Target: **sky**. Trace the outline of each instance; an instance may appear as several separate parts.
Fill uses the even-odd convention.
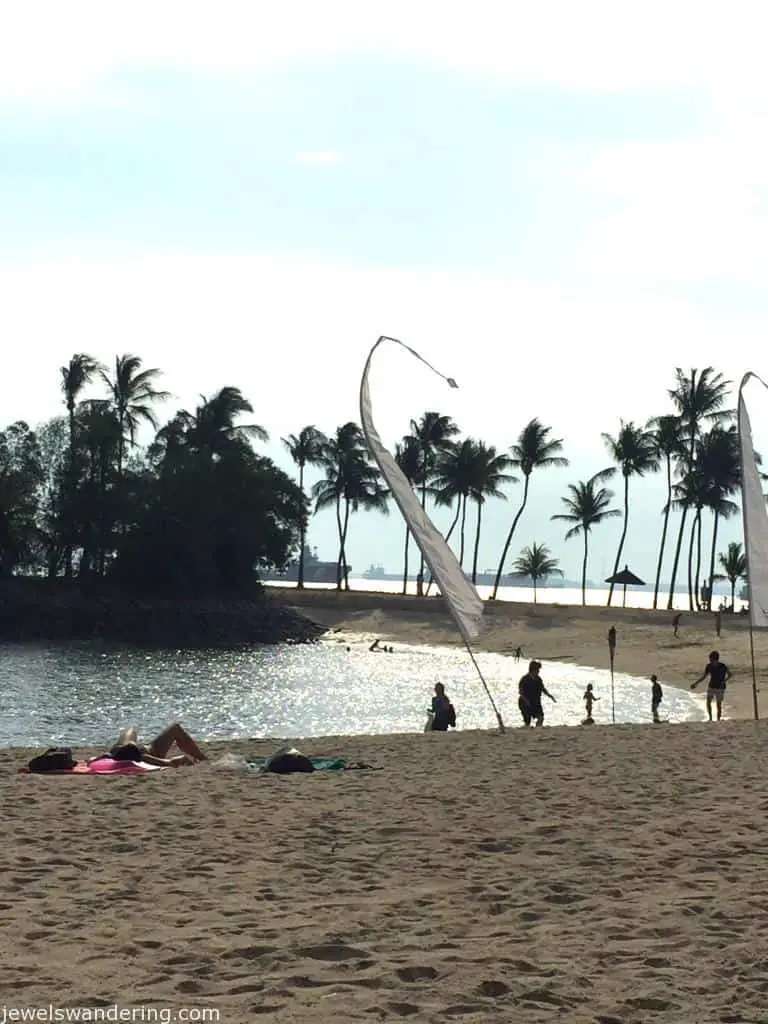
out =
[[[547,542],[569,577],[580,573],[581,546],[551,521],[567,485],[609,465],[601,434],[666,411],[675,368],[714,366],[737,384],[747,370],[763,372],[768,305],[764,283],[768,269],[768,76],[763,43],[768,16],[757,2],[708,8],[682,0],[631,7],[611,2],[476,3],[453,10],[430,0],[396,0],[375,8],[351,1],[187,5],[170,0],[124,5],[29,0],[6,13],[0,43],[0,423],[41,421],[62,411],[57,369],[79,350],[108,362],[128,351],[164,371],[163,385],[174,395],[161,417],[231,383],[241,388],[272,438],[262,451],[291,470],[280,439],[311,423],[328,432],[356,417],[360,374],[369,348],[382,333],[403,339],[461,385],[452,391],[395,348],[379,350],[372,373],[373,412],[384,441],[392,445],[427,408],[453,415],[463,433],[506,449],[533,415],[552,427],[572,465],[533,477],[531,501],[512,547]],[[638,574],[653,575],[664,487],[658,479],[636,483],[625,558]],[[351,526],[348,560],[358,569],[376,562],[398,571],[403,527],[395,511],[387,518],[359,517]],[[510,486],[509,502],[488,503],[480,568],[494,567],[521,488]],[[596,530],[589,576],[609,574],[621,522]],[[760,385],[749,386],[756,448],[768,451],[768,413]],[[311,524],[309,538],[325,559],[335,557],[334,517],[321,514]],[[740,536],[738,517],[722,531],[723,544]]]

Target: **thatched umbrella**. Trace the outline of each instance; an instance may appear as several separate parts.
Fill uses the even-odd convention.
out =
[[[641,586],[645,585],[645,581],[642,580],[628,569],[626,565],[623,570],[606,579],[605,582],[610,584],[623,585],[623,602],[622,606],[625,607],[626,603],[626,591],[627,585],[632,585]]]

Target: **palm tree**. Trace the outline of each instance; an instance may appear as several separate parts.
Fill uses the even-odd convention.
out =
[[[612,467],[596,473],[585,482],[579,482],[575,485],[568,485],[569,494],[561,499],[567,510],[565,513],[553,515],[551,520],[560,520],[575,524],[564,534],[567,540],[581,533],[584,539],[584,554],[582,572],[582,604],[586,605],[586,580],[589,536],[592,528],[610,517],[621,516],[619,509],[610,509],[609,506],[614,496],[614,492],[599,485],[610,479],[617,471]]]
[[[477,442],[470,438],[466,438],[461,443],[443,451],[442,455],[433,472],[431,490],[438,505],[451,506],[457,501],[456,515],[446,536],[446,542],[449,540],[456,525],[460,522],[459,562],[463,569],[465,546],[465,534],[467,505],[476,477]]]
[[[724,556],[721,552],[718,557],[719,564],[725,573],[716,575],[714,579],[728,579],[731,584],[731,608],[734,609],[736,583],[741,579],[747,579],[747,560],[742,548],[742,544],[737,542],[731,542],[728,546],[727,552]]]
[[[534,603],[537,603],[537,583],[539,579],[545,579],[549,576],[554,574],[562,576],[563,572],[559,568],[558,560],[551,557],[551,553],[546,545],[537,545],[535,541],[531,547],[524,547],[514,564],[515,572],[525,577],[531,578],[533,584],[534,598]]]
[[[420,453],[420,466],[418,480],[421,492],[421,506],[425,509],[429,483],[436,469],[439,458],[454,446],[453,439],[460,430],[451,417],[442,415],[432,410],[423,414],[420,420],[411,420],[410,429]],[[421,553],[419,576],[423,580],[424,572],[424,557]]]
[[[395,444],[395,461],[412,487],[418,483],[420,478],[421,454],[417,439],[412,435],[405,435],[400,443]],[[407,594],[409,561],[410,529],[406,520],[404,548],[403,579],[403,594]]]
[[[515,478],[503,471],[510,465],[510,459],[505,455],[499,454],[494,446],[487,446],[482,440],[475,443],[473,463],[473,477],[470,489],[470,497],[475,501],[477,509],[476,529],[473,556],[472,583],[476,584],[477,578],[478,560],[481,531],[482,509],[487,498],[491,497],[507,501],[506,496],[500,488],[505,483],[516,482]]]
[[[99,368],[99,374],[107,387],[113,404],[120,430],[120,436],[117,455],[117,476],[121,479],[124,457],[126,434],[130,445],[135,444],[135,434],[141,422],[147,422],[156,429],[158,425],[151,403],[165,400],[171,396],[169,392],[156,389],[153,384],[162,372],[157,368],[141,370],[142,360],[137,356],[127,354],[116,357],[113,376],[109,375],[104,368]]]
[[[328,442],[323,458],[326,476],[312,487],[316,511],[328,507],[334,507],[339,535],[339,553],[337,563],[337,589],[349,588],[346,549],[350,514],[361,508],[380,511],[387,514],[389,493],[382,485],[379,470],[370,463],[365,441],[359,426],[352,421],[336,429],[335,435]]]
[[[716,425],[710,432],[701,439],[698,454],[698,462],[709,484],[704,506],[713,513],[713,528],[709,564],[710,593],[715,571],[716,549],[718,529],[720,519],[728,519],[737,513],[739,507],[729,498],[740,489],[740,468],[741,464],[740,445],[737,426],[731,426],[726,430]]]
[[[652,435],[632,422],[626,423],[620,420],[620,429],[616,439],[605,432],[601,435],[613,459],[620,467],[624,482],[624,501],[623,524],[612,576],[618,572],[628,527],[629,511],[629,481],[632,476],[642,477],[648,472],[656,472],[660,468]],[[607,605],[611,605],[614,588],[614,583],[610,583]]]
[[[666,470],[667,498],[663,511],[664,515],[662,534],[659,549],[654,590],[653,609],[657,609],[659,586],[667,535],[669,518],[672,506],[672,459],[681,456],[683,443],[682,434],[682,422],[679,416],[672,415],[664,415],[650,419],[648,427],[653,429],[652,434],[657,461],[664,460]]]
[[[67,515],[71,517],[76,477],[76,422],[75,411],[80,394],[96,373],[102,370],[101,364],[88,354],[78,353],[72,356],[68,364],[60,368],[61,385],[68,414],[69,426],[69,470]],[[73,550],[72,526],[70,522],[65,552],[65,577],[71,579]]]
[[[521,470],[524,477],[524,489],[522,501],[517,511],[507,536],[499,563],[491,598],[496,599],[508,551],[516,528],[527,503],[531,475],[534,469],[552,466],[568,466],[568,460],[559,454],[563,448],[562,440],[549,438],[552,428],[543,426],[538,419],[534,418],[522,430],[517,440],[510,448],[510,465]]]
[[[328,438],[312,424],[301,429],[298,436],[292,434],[281,440],[298,468],[298,483],[300,491],[304,496],[304,472],[307,465],[316,466],[321,465],[328,445]],[[300,523],[299,554],[297,582],[297,589],[303,589],[304,585],[305,542],[307,525],[305,513],[302,515]]]
[[[681,368],[676,369],[676,386],[668,391],[681,419],[687,449],[685,460],[689,471],[693,466],[695,454],[695,443],[704,422],[718,422],[733,416],[733,411],[722,409],[728,395],[729,381],[725,381],[720,373],[716,373],[712,366],[699,371],[693,368],[687,376]],[[688,508],[683,503],[668,596],[668,610],[673,608],[674,592]]]

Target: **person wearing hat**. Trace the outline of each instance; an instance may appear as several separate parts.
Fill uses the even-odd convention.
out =
[[[555,698],[548,692],[540,676],[541,663],[535,660],[530,662],[528,672],[519,680],[519,697],[518,704],[525,726],[529,726],[533,723],[538,727],[543,725],[544,719],[544,713],[542,703],[542,696],[545,695],[555,702]]]

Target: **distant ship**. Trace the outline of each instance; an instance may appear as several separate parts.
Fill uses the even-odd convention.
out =
[[[323,561],[319,559],[316,548],[311,549],[305,544],[304,553],[304,583],[327,583],[336,584],[338,580],[338,561]],[[263,580],[297,582],[299,568],[298,559],[294,559],[281,569],[264,570],[260,574]],[[351,574],[351,566],[347,565],[347,574]],[[342,566],[341,574],[344,579],[344,570]]]

